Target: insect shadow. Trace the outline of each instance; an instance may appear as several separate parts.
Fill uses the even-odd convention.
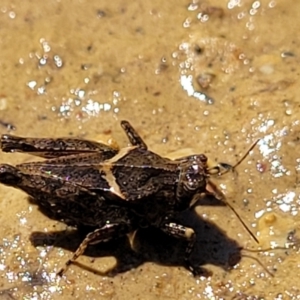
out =
[[[105,272],[100,272],[93,268],[88,267],[78,262],[73,263],[84,269],[100,275],[113,276],[137,267],[146,262],[154,262],[161,265],[170,266],[186,266],[184,255],[186,247],[186,241],[177,239],[166,234],[154,227],[139,229],[135,234],[131,245],[127,237],[123,237],[104,243],[89,246],[85,251],[84,255],[95,258],[97,257],[114,256],[118,262],[112,269]],[[184,226],[188,226],[194,229],[197,237],[194,250],[191,255],[191,261],[199,266],[210,264],[220,267],[225,270],[229,270],[241,260],[241,246],[234,240],[227,237],[225,232],[213,223],[207,220],[202,219],[192,208],[178,214],[178,219]],[[51,232],[33,232],[30,237],[30,241],[35,247],[40,246],[48,246],[52,245],[58,247],[74,252],[78,247],[82,240],[90,230],[90,228],[82,228]],[[196,205],[224,206],[220,201],[211,196],[205,196],[201,201],[197,201]],[[209,270],[203,268],[203,275],[208,276],[212,274]]]

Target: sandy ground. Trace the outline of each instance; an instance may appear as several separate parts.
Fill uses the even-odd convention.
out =
[[[163,155],[179,156],[190,153],[206,153],[212,161],[235,163],[255,139],[261,138],[259,144],[238,169],[238,175],[228,175],[215,180],[245,222],[258,237],[260,244],[254,242],[228,208],[204,205],[182,215],[183,223],[194,227],[198,236],[197,244],[192,256],[213,273],[209,278],[195,277],[182,266],[182,243],[170,239],[159,232],[146,230],[138,233],[135,240],[135,250],[140,253],[138,260],[125,239],[93,247],[78,260],[82,266],[72,265],[61,280],[55,274],[80,242],[80,238],[63,224],[47,218],[28,199],[27,195],[13,188],[0,185],[0,299],[221,299],[300,299],[299,267],[300,261],[298,248],[257,253],[248,252],[239,248],[258,249],[273,246],[284,246],[289,240],[297,242],[300,222],[299,174],[300,166],[299,149],[299,48],[300,2],[291,0],[233,1],[122,1],[69,0],[61,1],[14,1],[2,0],[0,6],[0,134],[11,133],[22,136],[46,137],[73,136],[110,142],[115,141],[122,147],[128,143],[119,125],[121,119],[128,119],[145,139],[152,150]],[[34,160],[29,155],[0,153],[0,162],[12,164]],[[110,277],[97,274],[115,266],[114,255],[128,271]],[[61,232],[57,236],[50,232]]]

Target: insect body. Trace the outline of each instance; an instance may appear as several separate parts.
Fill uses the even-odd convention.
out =
[[[7,152],[28,152],[48,159],[41,162],[25,163],[15,167],[5,164],[0,165],[0,182],[23,190],[35,199],[42,212],[51,218],[79,228],[84,227],[89,229],[89,233],[63,269],[59,270],[59,276],[64,273],[68,265],[77,259],[85,250],[88,245],[105,241],[134,231],[141,227],[154,226],[177,238],[185,238],[188,242],[185,258],[187,268],[196,274],[202,271],[200,267],[192,265],[188,260],[195,241],[195,235],[194,230],[183,226],[176,221],[175,214],[188,208],[196,194],[211,193],[220,198],[221,194],[208,179],[212,175],[225,173],[234,167],[223,163],[210,169],[207,164],[207,157],[203,154],[187,156],[176,160],[170,160],[150,151],[142,139],[127,121],[122,121],[121,125],[126,133],[132,146],[119,150],[100,143],[77,139],[44,139],[24,138],[7,135],[1,136],[1,150]]]

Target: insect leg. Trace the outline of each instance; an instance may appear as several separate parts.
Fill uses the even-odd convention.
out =
[[[206,189],[206,194],[211,195],[217,199],[221,201],[226,203],[225,195],[223,193],[212,181],[208,180],[207,182]]]
[[[161,229],[166,233],[177,238],[181,238],[185,239],[189,241],[193,244],[195,239],[195,234],[193,229],[188,227],[186,227],[177,223],[171,222],[167,223],[164,223]]]
[[[174,222],[168,222],[163,224],[161,228],[164,232],[176,238],[188,240],[188,244],[185,251],[185,255],[184,259],[185,263],[185,267],[195,275],[209,276],[211,273],[205,269],[198,265],[194,265],[190,260],[190,256],[195,244],[196,240],[196,235],[193,229]]]
[[[102,227],[97,229],[93,232],[89,233],[79,246],[71,258],[66,262],[64,267],[60,269],[60,270],[57,274],[58,276],[62,276],[66,271],[69,265],[76,261],[78,257],[82,255],[86,249],[88,245],[107,241],[114,238],[114,237],[118,237],[126,234],[130,232],[131,228],[130,224],[124,223],[108,223]]]
[[[128,138],[130,143],[134,146],[139,146],[140,148],[147,149],[147,146],[143,140],[140,136],[131,125],[128,121],[124,120],[122,120],[121,123],[121,125],[126,134]]]
[[[188,241],[188,244],[185,251],[185,256],[184,258],[186,266],[192,273],[195,273],[196,268],[190,263],[189,258],[192,251],[194,247],[196,240],[196,236],[194,231],[192,228],[186,227],[180,224],[172,222],[168,223],[164,223],[162,227],[161,228],[164,232],[176,238],[180,239],[184,239]]]
[[[1,150],[4,152],[24,152],[32,154],[38,156],[46,158],[53,158],[75,154],[86,153],[93,153],[97,152],[106,153],[111,153],[110,157],[114,156],[118,151],[118,150],[104,144],[92,141],[82,139],[70,138],[28,138],[20,137],[6,134],[1,136],[0,143]]]

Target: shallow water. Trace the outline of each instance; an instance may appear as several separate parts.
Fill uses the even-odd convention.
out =
[[[296,299],[300,291],[298,280],[300,261],[298,249],[266,251],[262,253],[240,252],[238,246],[254,249],[285,245],[289,239],[296,242],[300,224],[299,209],[299,98],[299,45],[300,1],[163,1],[110,1],[2,1],[0,5],[0,70],[1,77],[0,110],[0,134],[8,133],[14,125],[16,135],[41,137],[76,136],[127,146],[127,141],[119,125],[121,119],[128,119],[143,137],[151,149],[163,155],[181,156],[190,153],[206,153],[212,161],[235,163],[255,139],[262,138],[258,145],[238,168],[238,175],[227,175],[215,181],[244,220],[259,239],[260,246],[254,242],[228,208],[202,205],[196,208],[197,213],[183,214],[183,221],[197,229],[198,241],[193,256],[204,264],[214,274],[210,277],[193,277],[175,258],[182,245],[166,239],[157,232],[144,231],[138,234],[135,248],[143,254],[145,263],[136,263],[125,240],[94,248],[78,260],[84,265],[104,273],[115,264],[111,252],[120,258],[130,270],[112,277],[101,276],[73,264],[62,279],[56,277],[55,273],[71,255],[61,247],[34,247],[30,241],[32,232],[64,231],[67,227],[42,215],[23,192],[0,185],[0,217],[2,229],[0,235],[0,299],[236,299]],[[65,233],[58,239],[40,236],[31,239],[43,244],[54,239],[56,244],[72,249],[81,239]],[[29,155],[0,153],[0,162],[13,164],[33,160]],[[227,267],[237,262],[231,271]]]

